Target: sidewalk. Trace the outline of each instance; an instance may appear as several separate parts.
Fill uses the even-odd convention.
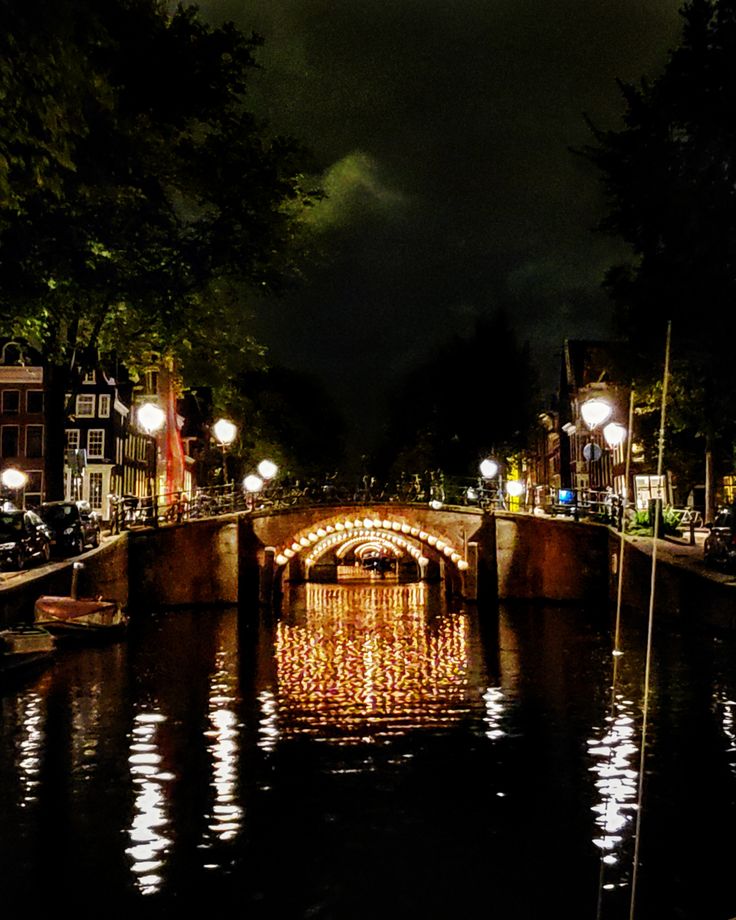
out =
[[[695,545],[690,544],[689,536],[677,537],[668,537],[657,539],[657,562],[664,562],[679,566],[711,580],[723,584],[736,584],[736,575],[717,571],[707,566],[703,559],[703,546],[708,530],[695,530]],[[654,538],[638,535],[634,536],[626,535],[625,541],[650,556],[653,554]]]

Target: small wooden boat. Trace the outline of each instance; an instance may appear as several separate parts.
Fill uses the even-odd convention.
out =
[[[128,624],[128,618],[118,601],[110,599],[83,597],[78,597],[77,590],[79,573],[84,567],[83,563],[75,562],[73,567],[71,596],[42,596],[37,599],[34,609],[36,625],[44,628],[56,635],[116,636],[124,633]]]
[[[28,672],[40,669],[51,663],[54,655],[55,641],[53,635],[44,628],[33,625],[19,625],[0,631],[0,681],[4,682],[24,675]]]

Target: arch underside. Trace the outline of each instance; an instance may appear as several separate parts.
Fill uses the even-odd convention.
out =
[[[395,555],[410,555],[419,565],[428,562],[427,556],[443,559],[462,572],[469,567],[462,551],[451,543],[445,536],[431,532],[407,522],[384,517],[341,518],[331,518],[297,532],[280,547],[275,548],[275,559],[277,566],[282,567],[297,557],[301,557],[308,568],[328,552],[334,551],[339,558],[351,549],[373,542]]]

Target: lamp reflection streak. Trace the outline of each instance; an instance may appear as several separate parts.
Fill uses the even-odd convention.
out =
[[[277,627],[275,647],[278,676],[278,719],[283,735],[312,734],[343,744],[357,743],[365,738],[367,727],[374,734],[402,734],[414,727],[442,728],[451,725],[469,711],[469,624],[465,613],[439,617],[428,623],[424,611],[425,589],[423,585],[356,588],[309,584],[307,588],[306,623],[295,626],[280,622]],[[272,707],[270,717],[275,719],[276,711]]]
[[[620,861],[618,852],[624,841],[626,828],[633,820],[636,809],[638,782],[638,771],[632,764],[638,764],[638,747],[635,741],[635,724],[632,712],[634,703],[619,693],[615,698],[613,715],[606,717],[607,725],[600,738],[593,738],[588,741],[588,752],[596,761],[590,769],[598,775],[595,784],[601,799],[592,809],[596,814],[595,822],[601,834],[592,841],[603,853],[602,860],[605,865],[614,865]]]
[[[715,703],[720,715],[721,727],[728,744],[726,752],[729,757],[730,768],[732,773],[736,774],[736,700],[732,699],[726,691],[717,691],[715,695]]]
[[[169,824],[165,783],[175,777],[170,773],[164,772],[159,768],[162,761],[157,740],[158,729],[167,717],[157,712],[144,712],[135,716],[129,749],[130,773],[135,792],[133,821],[128,833],[131,845],[125,850],[132,861],[131,871],[134,875],[136,887],[144,894],[152,894],[159,890],[162,880],[160,873],[166,862],[171,842],[162,831]]]
[[[44,724],[43,697],[38,693],[34,692],[28,694],[22,698],[23,712],[20,722],[23,730],[23,734],[18,746],[18,772],[22,790],[22,803],[24,807],[36,801],[37,797],[35,790],[39,783],[39,774],[45,733]]]
[[[237,800],[237,779],[239,752],[239,728],[236,715],[233,708],[236,700],[232,685],[234,668],[230,660],[232,656],[227,649],[221,648],[217,653],[215,670],[211,679],[209,699],[209,729],[206,734],[209,739],[208,750],[212,766],[212,779],[210,784],[214,791],[214,800],[211,811],[207,818],[207,830],[222,842],[233,839],[241,829],[243,811]]]

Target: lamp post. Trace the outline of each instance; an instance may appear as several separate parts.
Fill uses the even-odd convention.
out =
[[[18,500],[19,494],[24,488],[27,482],[28,478],[27,474],[15,468],[10,467],[3,470],[0,474],[0,481],[3,487],[11,493],[15,493],[16,500],[14,503],[16,507],[24,503]]]
[[[137,413],[138,423],[149,436],[154,439],[152,461],[149,465],[148,488],[151,504],[151,519],[158,524],[158,466],[159,454],[157,437],[165,425],[166,414],[160,407],[152,403],[145,403],[138,408]]]
[[[226,459],[226,453],[227,449],[234,441],[237,435],[237,428],[234,423],[221,417],[213,426],[212,431],[220,446],[222,454],[222,477],[223,487],[227,482]]]
[[[248,510],[253,511],[255,508],[255,500],[256,496],[262,489],[264,485],[264,481],[259,475],[253,474],[248,474],[243,481],[243,486],[247,494],[248,500]]]
[[[499,465],[493,458],[486,458],[480,463],[479,468],[481,476],[485,481],[489,481],[498,476],[495,499],[498,504],[499,500],[503,504],[503,499],[501,493],[501,485]]]
[[[590,433],[589,442],[583,447],[583,456],[588,464],[589,480],[593,478],[590,464],[599,461],[602,456],[602,450],[600,446],[595,440],[595,430],[610,418],[612,411],[612,407],[608,402],[598,397],[594,397],[585,401],[579,409],[584,422],[588,428]],[[601,483],[595,483],[600,487]]]

